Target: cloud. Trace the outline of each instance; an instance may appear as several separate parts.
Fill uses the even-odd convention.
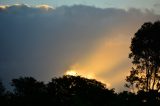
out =
[[[157,3],[153,5],[154,7],[159,8],[160,8],[160,3]]]
[[[103,81],[106,83],[110,83],[111,87],[116,87],[124,81],[126,73],[130,70],[126,70],[131,66],[128,64],[128,57],[130,40],[133,35],[142,24],[147,21],[153,21],[158,20],[159,16],[149,11],[143,12],[137,9],[129,9],[128,11],[121,9],[110,8],[104,9],[97,8],[89,6],[78,5],[69,7],[65,6],[60,7],[56,8],[51,8],[50,6],[44,5],[33,7],[25,5],[13,5],[11,6],[0,6],[0,52],[0,77],[7,82],[12,78],[20,76],[32,76],[38,79],[46,81],[55,76],[59,76],[64,74],[66,70],[73,68],[77,70],[79,74],[86,75],[92,75],[99,80]],[[126,65],[120,64],[122,63]],[[115,78],[122,78],[118,79]]]
[[[41,5],[37,5],[36,7],[38,8],[47,9],[45,10],[53,9],[53,7],[45,4]]]

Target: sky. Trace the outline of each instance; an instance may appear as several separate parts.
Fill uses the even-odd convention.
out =
[[[93,0],[87,0],[89,1],[78,0],[74,1],[70,0],[51,0],[53,1],[45,0],[0,0],[0,73],[0,77],[5,83],[9,83],[12,78],[16,78],[20,76],[31,76],[42,81],[49,81],[52,77],[56,77],[68,74],[81,75],[88,78],[94,78],[106,84],[110,88],[114,88],[118,91],[124,90],[125,77],[128,75],[132,66],[131,61],[127,56],[130,52],[129,48],[131,40],[134,34],[140,27],[143,23],[149,21],[153,22],[160,19],[159,10],[160,6],[158,0]]]
[[[84,5],[93,6],[101,8],[108,8],[112,7],[117,8],[121,8],[125,9],[132,8],[147,9],[151,9],[155,11],[156,13],[160,13],[160,1],[158,0],[0,0],[0,4],[4,5],[9,4],[20,4],[37,5],[45,4],[55,7],[57,7],[65,5],[71,6],[72,5],[80,5],[78,4]]]

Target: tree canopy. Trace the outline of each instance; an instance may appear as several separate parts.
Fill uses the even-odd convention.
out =
[[[155,90],[159,92],[160,88],[160,21],[159,21],[152,23],[150,22],[144,23],[138,31],[137,31],[132,39],[130,48],[131,52],[129,55],[129,58],[131,58],[134,65],[131,70],[130,74],[126,79],[130,84],[126,85],[129,87],[135,87],[139,90],[143,90],[149,92],[147,91]]]
[[[115,97],[114,90],[112,89],[110,90],[106,88],[106,85],[94,79],[88,79],[83,77],[77,76],[64,75],[63,77],[55,78],[54,77],[51,81],[46,84],[45,84],[42,82],[38,81],[31,77],[21,77],[17,79],[13,79],[12,82],[12,86],[14,87],[14,91],[13,93],[15,100],[16,105],[20,105],[20,106],[25,104],[25,105],[29,106],[34,104],[39,105],[47,105],[52,104],[62,106],[97,106],[101,105],[102,106],[106,104],[110,105],[113,104],[113,101],[116,96]],[[104,101],[109,100],[106,102]]]
[[[156,106],[160,105],[160,101],[156,99],[152,99],[155,101],[153,102],[148,102],[146,98],[147,93],[142,91],[137,93],[139,94],[135,94],[131,92],[125,91],[119,93],[115,93],[114,89],[109,89],[102,83],[94,79],[89,79],[79,76],[72,76],[67,75],[60,77],[56,78],[52,78],[51,82],[45,83],[37,80],[31,77],[22,77],[15,79],[13,79],[11,84],[14,88],[13,92],[7,91],[9,92],[4,92],[4,90],[2,83],[1,84],[3,89],[1,89],[4,93],[2,94],[4,95],[0,95],[0,105],[5,106],[38,106],[52,106],[50,105],[57,106],[119,106],[117,105],[124,106],[133,106],[138,105],[136,106],[153,105],[153,104]],[[149,99],[151,99],[157,95],[159,95],[157,92],[156,95],[151,94]]]

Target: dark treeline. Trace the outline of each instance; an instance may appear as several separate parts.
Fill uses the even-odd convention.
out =
[[[160,100],[159,93],[152,92],[148,92],[140,91],[136,94],[126,91],[118,93],[115,92],[114,89],[109,89],[102,83],[93,79],[88,79],[83,77],[77,76],[73,76],[65,75],[65,76],[57,78],[53,78],[50,82],[46,83],[38,81],[35,79],[31,77],[21,77],[17,79],[13,79],[11,83],[14,89],[12,92],[6,91],[1,82],[0,85],[0,106],[120,106],[136,106],[155,105],[159,106],[160,104]]]

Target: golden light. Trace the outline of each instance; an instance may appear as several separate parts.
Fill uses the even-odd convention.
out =
[[[86,78],[91,79],[95,79],[95,75],[90,73],[91,74],[87,74],[86,77]]]
[[[65,75],[69,75],[76,76],[78,75],[76,71],[77,70],[67,70],[65,74]]]
[[[38,5],[35,7],[45,9],[47,10],[52,9],[54,9],[54,8],[48,5],[44,4],[42,5]]]
[[[65,75],[80,76],[90,79],[95,79],[95,75],[92,73],[84,73],[79,70],[78,70],[70,69],[72,70],[67,70],[65,73]]]
[[[73,69],[66,72],[67,75],[79,75],[83,77],[85,77],[89,79],[95,79],[105,84],[106,84],[107,88],[117,87],[119,84],[124,82],[125,80],[125,76],[126,76],[130,66],[128,65],[129,61],[127,56],[129,52],[129,41],[130,41],[128,37],[123,35],[124,34],[114,34],[119,36],[115,36],[110,39],[103,39],[93,50],[93,51],[88,54],[84,56],[70,66],[69,69]],[[125,64],[127,65],[122,65]],[[125,41],[127,42],[124,42]]]
[[[0,9],[5,9],[10,6],[6,5],[0,5]]]
[[[99,79],[97,80],[105,84],[106,84],[107,88],[110,88],[111,86],[110,82],[109,84],[108,81],[106,81],[100,78],[96,77],[97,76],[93,73],[89,72],[90,73],[86,72],[82,71],[83,70],[73,69],[69,69],[71,70],[67,70],[65,73],[65,75],[77,76],[81,76],[86,78],[89,79]]]

